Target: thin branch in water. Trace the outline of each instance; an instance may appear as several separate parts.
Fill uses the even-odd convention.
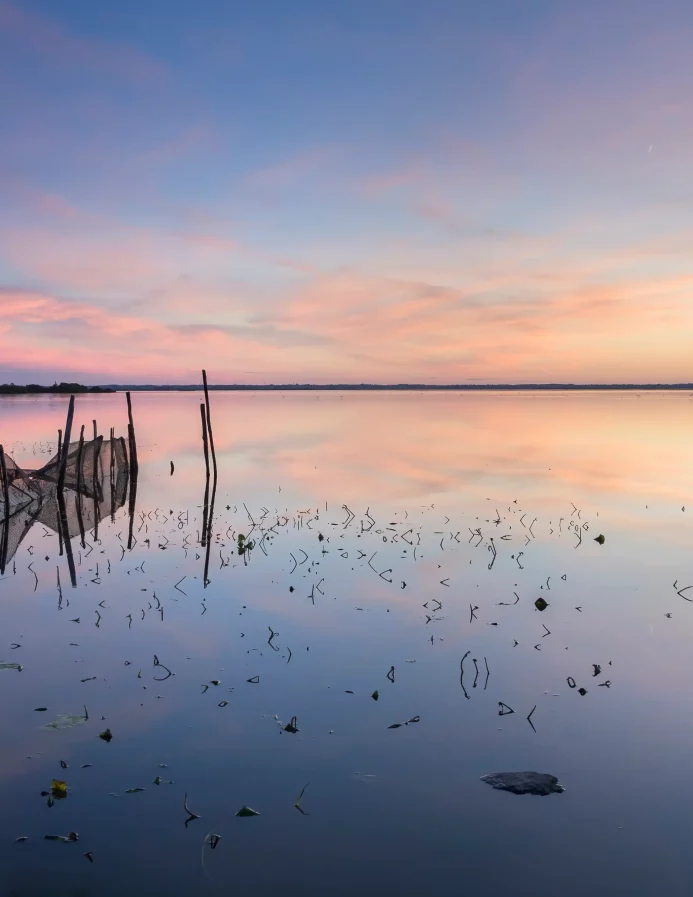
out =
[[[186,829],[188,825],[193,820],[201,818],[198,814],[193,813],[189,808],[187,802],[187,793],[185,793],[184,798],[184,809],[187,814],[188,812],[188,817],[185,822]]]
[[[167,671],[167,675],[161,678],[153,677],[155,681],[165,681],[173,675],[169,668],[160,662],[157,656],[154,654],[154,662],[153,664],[155,667],[160,666]]]
[[[470,696],[468,694],[464,685],[464,661],[471,652],[467,651],[461,660],[460,665],[460,684],[466,699],[470,700]]]

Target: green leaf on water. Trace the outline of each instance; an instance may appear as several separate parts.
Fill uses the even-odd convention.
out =
[[[146,789],[138,787],[137,787],[134,788],[126,789],[125,793],[128,794],[132,794],[142,792]]]
[[[15,670],[21,672],[23,669],[23,665],[18,663],[10,662],[0,662],[0,670],[4,669],[11,670]]]
[[[601,534],[593,540],[599,544],[602,545],[605,543],[605,538],[603,534]]]
[[[235,815],[238,817],[245,817],[260,816],[259,812],[256,811],[246,805],[244,805]]]
[[[100,733],[98,737],[102,740],[108,743],[113,737],[111,732],[108,727],[106,730]]]
[[[153,784],[158,785],[156,786],[160,785],[162,780],[160,776],[156,775],[158,776],[153,780]]]
[[[45,707],[36,707],[38,708],[34,708],[34,712],[43,712],[47,711],[47,708]]]
[[[371,696],[374,701],[378,701],[379,699],[379,694],[378,690],[375,690]]]
[[[543,611],[549,606],[548,602],[543,599],[544,598],[539,597],[535,602],[535,606],[539,611]]]

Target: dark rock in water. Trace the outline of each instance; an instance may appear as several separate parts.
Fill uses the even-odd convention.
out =
[[[489,774],[481,777],[481,781],[485,782],[495,789],[508,791],[517,794],[530,794],[544,796],[554,793],[561,793],[566,789],[560,784],[555,776],[531,771],[523,772],[505,772]]]

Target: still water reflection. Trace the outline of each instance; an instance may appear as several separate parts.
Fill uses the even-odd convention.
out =
[[[24,895],[180,895],[242,892],[314,895],[492,895],[689,894],[693,886],[687,778],[693,732],[690,689],[693,588],[693,554],[693,399],[685,393],[393,394],[211,394],[219,469],[208,583],[204,586],[202,532],[204,480],[198,394],[134,394],[140,466],[132,551],[127,551],[128,504],[73,543],[78,587],[71,590],[55,532],[38,523],[27,533],[0,583],[0,660],[24,667],[0,670],[1,728],[0,894]],[[0,440],[19,466],[40,468],[54,453],[67,402],[54,397],[0,399]],[[479,781],[485,773],[530,769],[557,775],[566,792],[541,798],[498,793]],[[77,397],[76,423],[126,434],[126,409],[123,395]],[[59,732],[45,727],[60,714],[81,714],[86,703],[90,720]],[[68,782],[68,796],[48,807],[45,795],[55,777]],[[79,832],[78,843],[45,842],[43,835]],[[184,795],[199,818],[185,826]],[[234,816],[246,804],[261,814],[249,819]],[[204,840],[210,832],[222,836],[214,851]],[[239,533],[255,546],[238,554]],[[107,726],[114,735],[108,744],[97,737]],[[281,730],[295,715],[298,733]]]

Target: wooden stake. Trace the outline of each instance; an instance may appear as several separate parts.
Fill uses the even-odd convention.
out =
[[[208,439],[208,420],[206,414],[206,407],[204,403],[201,403],[200,407],[202,426],[202,434],[207,480],[210,476],[209,456]]]
[[[2,445],[0,445],[0,472],[2,476],[3,488],[3,495],[5,508],[4,519],[4,526],[2,540],[0,544],[0,574],[4,574],[9,537],[9,523],[10,517],[9,494],[9,484],[4,451]]]
[[[98,475],[100,452],[101,446],[103,439],[98,437],[97,421],[93,419],[93,448],[92,455],[93,473],[92,480],[94,511],[94,541],[98,540],[98,527],[100,511],[100,503],[103,499],[103,495],[101,489],[101,483]]]
[[[77,583],[76,572],[69,530],[64,496],[63,492],[60,488],[57,493],[57,498],[59,510],[59,523],[66,555],[67,556],[69,573],[72,587],[76,589]]]
[[[138,464],[136,444],[136,438],[132,412],[131,397],[130,392],[126,392],[126,396],[128,412],[128,432],[130,455],[130,463],[131,475],[136,476],[138,471]]]
[[[209,440],[211,451],[214,474],[215,480],[217,476],[217,466],[211,421],[208,386],[206,370],[202,371],[205,400],[207,422],[207,426],[209,434]]]
[[[82,505],[83,473],[82,467],[83,463],[84,439],[84,425],[81,426],[77,465],[77,478],[76,483],[77,487],[76,496],[76,510],[81,539],[81,545],[84,550],[85,546],[85,533],[83,520]]]
[[[71,394],[69,404],[64,437],[62,448],[62,455],[60,461],[60,469],[58,481],[58,491],[62,492],[64,485],[70,442],[71,432],[74,413],[75,396]]]

